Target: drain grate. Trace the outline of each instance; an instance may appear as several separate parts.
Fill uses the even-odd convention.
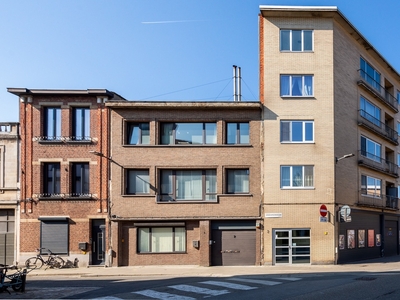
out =
[[[374,277],[358,277],[360,278],[356,278],[355,280],[366,281],[372,281],[378,278]]]

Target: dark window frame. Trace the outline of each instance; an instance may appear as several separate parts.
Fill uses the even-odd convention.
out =
[[[250,143],[250,122],[226,122],[226,144],[231,145],[236,145],[240,144],[245,145],[249,145]],[[241,136],[242,138],[242,136],[241,132],[246,130],[241,128],[242,125],[247,125],[247,130],[248,134],[247,135],[248,142],[242,141]],[[235,125],[236,123],[236,129],[234,129],[234,134],[230,134],[230,125]],[[235,141],[231,143],[229,137],[234,136]]]
[[[43,140],[54,141],[61,141],[61,107],[53,106],[43,107],[43,114],[44,118],[43,127]]]
[[[90,129],[90,107],[72,107],[72,133],[71,140],[76,141],[89,141],[91,140]],[[77,131],[80,126],[80,132]],[[78,128],[78,123],[80,123],[79,126]]]
[[[137,232],[137,253],[142,254],[155,254],[155,253],[159,254],[176,253],[186,253],[187,249],[187,231],[186,227],[180,226],[167,226],[163,227],[154,226],[150,227],[139,227]],[[155,228],[172,228],[172,237],[171,235],[172,243],[172,251],[152,251],[152,230]],[[184,230],[184,234],[185,238],[184,243],[184,250],[179,251],[175,249],[176,243],[176,228],[180,228]],[[143,229],[148,229],[149,231],[149,238],[148,243],[149,251],[141,251],[141,241],[140,230]]]
[[[186,144],[193,145],[213,145],[217,144],[217,122],[161,122],[160,125],[160,145],[188,145]],[[202,142],[200,143],[196,143],[185,141],[181,141],[180,143],[177,137],[177,128],[180,124],[197,124],[202,125]],[[212,124],[216,127],[214,129],[215,137],[215,142],[207,142],[207,124]],[[164,135],[164,131],[166,130],[168,125],[172,125],[172,129],[171,136],[169,135]],[[164,140],[167,136],[169,141],[170,138],[173,141],[170,143],[165,143]]]
[[[226,194],[237,194],[246,195],[250,194],[250,169],[248,168],[230,168],[225,170],[227,171],[225,172],[226,176]],[[235,174],[234,173],[238,171],[243,171],[247,172],[247,187],[248,191],[236,191],[236,181],[232,184],[230,181],[231,176],[230,175],[233,171],[233,174],[231,175],[235,176]],[[233,190],[231,189],[232,185],[235,189]]]
[[[125,139],[125,145],[149,145],[150,143],[150,123],[148,122],[139,122],[127,121],[125,126],[126,130]],[[130,141],[134,132],[134,128],[136,128],[137,126],[138,132],[138,141],[135,143],[131,143]],[[148,142],[144,142],[143,139],[144,136],[148,137]],[[146,134],[146,130],[148,135],[144,135],[145,132]]]
[[[150,179],[150,174],[149,169],[142,169],[132,168],[129,168],[125,169],[125,195],[149,195],[150,193],[150,186],[151,188]],[[130,175],[131,172],[135,172],[139,171],[143,171],[147,172],[148,180],[148,192],[142,192],[144,193],[137,192],[136,185],[134,191],[131,190],[129,182],[130,182],[130,177],[134,174]]]
[[[72,162],[71,165],[71,197],[90,197],[90,166],[89,162]]]
[[[42,185],[43,183],[42,189],[42,193],[44,197],[49,197],[60,196],[61,194],[61,166],[60,162],[44,162],[42,165]],[[50,181],[51,182],[53,183],[49,186]],[[57,174],[57,170],[58,172],[58,177]],[[51,169],[49,168],[52,167]]]

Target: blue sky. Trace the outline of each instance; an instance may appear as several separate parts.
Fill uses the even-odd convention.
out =
[[[17,87],[51,89],[74,89],[105,88],[116,92],[129,100],[232,100],[232,65],[240,66],[242,71],[242,100],[258,100],[258,14],[260,5],[323,5],[336,6],[347,18],[388,61],[400,73],[399,36],[399,22],[400,0],[377,1],[373,0],[276,0],[272,1],[252,0],[141,0],[59,0],[0,0],[0,122],[18,121],[18,98],[6,91],[7,87]]]

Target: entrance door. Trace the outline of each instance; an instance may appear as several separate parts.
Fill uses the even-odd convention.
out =
[[[397,234],[398,230],[397,229],[397,221],[385,221],[384,251],[384,255],[386,256],[390,256],[397,255],[398,253],[398,248],[397,250],[398,245],[398,241]]]
[[[98,220],[92,220],[92,265],[101,265],[105,264],[105,221],[104,219],[100,219]]]
[[[273,258],[274,264],[287,264],[306,263],[310,263],[310,229],[275,229],[274,232],[274,245]]]
[[[14,248],[15,250],[14,243],[14,210],[0,210],[0,264],[4,264],[11,265],[14,263]]]

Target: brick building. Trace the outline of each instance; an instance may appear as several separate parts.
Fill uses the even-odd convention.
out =
[[[19,261],[23,262],[29,257],[35,255],[35,248],[45,248],[70,259],[78,258],[81,266],[103,264],[107,262],[106,252],[109,242],[107,225],[108,217],[108,161],[103,157],[93,155],[93,153],[103,153],[108,156],[109,119],[105,101],[114,98],[122,99],[116,94],[102,89],[76,90],[48,90],[17,88],[8,88],[8,92],[18,96],[20,104],[21,141],[20,172],[21,183]],[[47,253],[45,249],[41,251]]]
[[[264,104],[265,147],[264,166],[264,264],[307,263],[318,264],[339,263],[388,255],[397,255],[399,251],[398,165],[400,161],[398,134],[400,118],[398,105],[400,92],[400,75],[345,17],[336,7],[276,6],[260,6],[260,99]],[[320,207],[326,205],[327,216],[320,219]]]
[[[17,246],[19,238],[18,232],[19,208],[18,202],[19,198],[19,159],[20,151],[19,128],[19,123],[11,122],[1,122],[0,125],[0,264],[11,264],[15,263],[17,256]]]
[[[261,106],[259,102],[147,102],[109,101],[105,104],[110,110],[111,209],[113,266],[178,264],[201,265],[253,265],[261,263],[261,217],[260,213],[262,198],[260,186],[261,177]]]

